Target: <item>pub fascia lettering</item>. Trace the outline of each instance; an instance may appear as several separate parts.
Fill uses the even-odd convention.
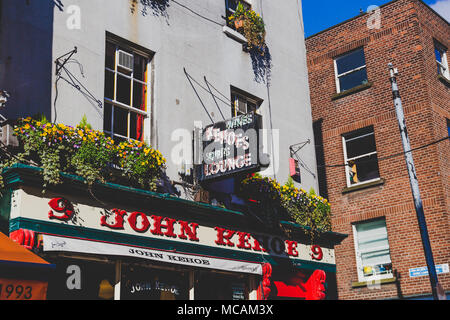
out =
[[[139,212],[135,212],[129,213],[124,210],[114,209],[110,212],[114,215],[109,217],[102,215],[100,219],[100,225],[113,230],[120,230],[125,228],[125,223],[128,222],[129,226],[136,232],[142,234],[149,232],[154,235],[198,242],[199,240],[197,233],[199,227],[198,223],[191,222],[153,215],[149,218],[145,213]],[[216,235],[215,245],[230,248],[234,248],[256,252],[273,253],[280,255],[286,254],[291,257],[299,257],[298,242],[290,240],[283,240],[277,237],[271,237],[263,235],[253,235],[249,233],[237,231],[219,227],[215,227]],[[311,246],[311,256],[313,260],[321,261],[323,257],[322,249],[318,246]],[[51,219],[57,219],[67,221],[66,215],[59,216],[53,215]],[[54,201],[50,201],[49,204],[51,208]],[[171,259],[179,259],[176,257],[171,257]]]

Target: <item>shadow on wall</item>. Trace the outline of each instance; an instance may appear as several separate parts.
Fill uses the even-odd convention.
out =
[[[5,109],[1,113],[10,119],[38,114],[42,114],[51,119],[51,99],[53,58],[52,53],[53,31],[54,10],[63,10],[64,6],[61,0],[48,0],[40,1],[17,0],[13,1],[0,1],[0,88],[9,92],[10,96]]]

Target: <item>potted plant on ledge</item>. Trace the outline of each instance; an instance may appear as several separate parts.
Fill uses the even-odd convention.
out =
[[[240,1],[235,12],[229,16],[229,20],[230,24],[234,25],[237,31],[241,33],[247,40],[248,50],[255,48],[259,48],[262,54],[264,54],[265,40],[265,34],[266,34],[264,21],[259,14],[254,11],[250,9],[245,9],[243,4]]]

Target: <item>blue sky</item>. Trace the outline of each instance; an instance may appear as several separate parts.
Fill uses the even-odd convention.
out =
[[[343,1],[329,0],[323,0],[319,1],[311,0],[302,0],[303,12],[305,31],[305,36],[307,37],[353,17],[359,15],[360,9],[367,11],[368,6],[375,5],[379,6],[390,1],[388,0],[347,0]],[[424,2],[428,4],[442,16],[449,20],[450,18],[450,0],[424,0]]]

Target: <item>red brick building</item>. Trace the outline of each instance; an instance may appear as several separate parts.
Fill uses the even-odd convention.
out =
[[[420,267],[426,267],[425,256],[408,176],[389,78],[388,62],[400,71],[397,78],[409,135],[435,263],[437,267],[439,281],[447,295],[450,291],[450,274],[448,268],[450,257],[449,215],[450,211],[450,144],[449,139],[437,142],[449,135],[450,111],[450,80],[449,69],[450,24],[420,0],[394,0],[371,12],[362,14],[310,37],[306,40],[310,87],[319,173],[321,195],[327,197],[332,205],[332,219],[333,231],[350,235],[336,248],[337,276],[339,299],[431,298],[430,280]]]

